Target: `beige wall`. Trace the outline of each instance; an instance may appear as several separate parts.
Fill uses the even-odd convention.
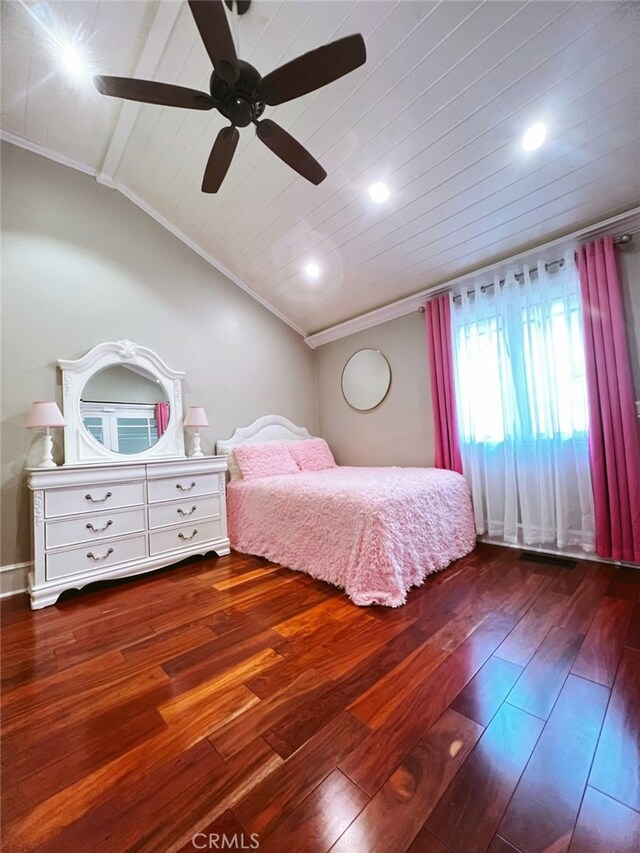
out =
[[[29,507],[23,467],[35,437],[23,427],[32,400],[54,398],[61,403],[57,358],[76,358],[101,341],[127,338],[156,350],[169,366],[186,371],[185,405],[204,404],[212,427],[203,434],[203,448],[210,453],[214,439],[228,437],[233,429],[267,413],[280,413],[315,432],[317,424],[313,353],[299,336],[116,191],[99,186],[93,178],[8,144],[2,144],[2,405],[1,483],[2,487],[2,566],[30,560]]]
[[[636,390],[636,399],[640,400],[640,235],[636,235],[633,243],[621,249],[621,273],[625,299],[625,309],[630,352]]]
[[[328,441],[340,463],[348,465],[432,465],[434,456],[431,396],[427,360],[424,315],[417,312],[323,346],[317,350],[318,405],[320,416],[320,433]],[[340,378],[345,362],[354,352],[364,347],[373,347],[383,352],[391,365],[392,382],[389,394],[379,407],[368,413],[356,412],[347,405],[341,393]]]

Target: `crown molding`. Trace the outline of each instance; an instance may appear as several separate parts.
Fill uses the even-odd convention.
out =
[[[178,228],[153,207],[122,184],[103,174],[98,176],[95,169],[58,153],[50,149],[0,129],[0,139],[96,178],[101,185],[118,191],[135,205],[152,218],[256,301],[303,338],[306,334],[304,331],[245,283],[229,269]]]
[[[497,275],[515,263],[522,264],[551,250],[561,251],[581,240],[594,238],[615,229],[622,232],[634,234],[640,232],[640,205],[622,213],[592,224],[539,245],[532,247],[455,278],[446,280],[438,284],[305,337],[305,343],[313,349],[404,316],[420,309],[426,300],[444,292],[454,290],[481,277]]]
[[[22,148],[31,152],[47,158],[88,175],[95,177],[97,173],[95,169],[81,162],[60,154],[50,149],[4,130],[0,128],[0,139]]]

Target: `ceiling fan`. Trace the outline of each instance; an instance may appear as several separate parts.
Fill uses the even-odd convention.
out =
[[[259,119],[266,106],[276,106],[316,90],[353,71],[366,62],[366,50],[363,38],[358,34],[342,38],[304,54],[262,77],[253,66],[237,57],[231,32],[221,0],[187,0],[197,27],[213,66],[210,82],[210,94],[172,84],[112,76],[96,76],[93,81],[101,94],[147,103],[201,110],[217,109],[232,124],[219,131],[205,169],[202,186],[203,193],[214,193],[218,191],[226,175],[239,140],[238,128],[255,124],[257,137],[283,161],[303,177],[317,185],[325,179],[326,171],[308,151],[272,119]],[[248,8],[247,0],[237,4],[239,14]]]

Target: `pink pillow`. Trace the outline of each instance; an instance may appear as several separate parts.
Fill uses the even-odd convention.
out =
[[[317,439],[304,440],[291,443],[289,447],[291,455],[302,471],[317,471],[337,467],[330,449],[324,439],[317,438]]]
[[[274,475],[299,473],[298,465],[290,453],[286,445],[281,443],[266,443],[240,445],[235,448],[235,456],[243,479],[250,480]]]

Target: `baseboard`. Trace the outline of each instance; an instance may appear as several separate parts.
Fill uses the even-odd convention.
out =
[[[587,552],[577,548],[557,549],[550,547],[544,547],[518,543],[510,543],[503,540],[496,539],[483,535],[478,537],[478,541],[519,550],[523,550],[563,557],[593,561],[617,566],[621,566],[640,570],[640,564],[622,561],[616,561],[606,558],[601,557],[592,552]]]
[[[28,573],[34,563],[30,562],[22,562],[24,563],[9,564],[4,566],[0,566],[0,599],[27,592],[27,579]]]

